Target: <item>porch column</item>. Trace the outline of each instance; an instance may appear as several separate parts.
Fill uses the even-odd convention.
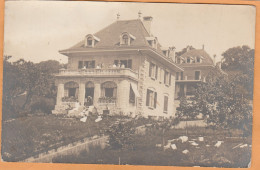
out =
[[[79,103],[83,106],[84,105],[85,95],[85,83],[80,83],[79,86],[79,92],[78,97]]]
[[[61,105],[62,101],[62,99],[64,96],[64,85],[65,84],[61,83],[59,85],[58,83],[57,97],[56,101],[56,105]]]
[[[94,86],[94,95],[93,104],[96,108],[98,105],[98,101],[100,97],[101,93],[101,87],[100,83],[95,83]]]

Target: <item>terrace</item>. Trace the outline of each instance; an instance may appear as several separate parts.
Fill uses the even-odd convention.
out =
[[[55,75],[59,77],[76,76],[80,76],[97,77],[128,77],[134,79],[138,79],[138,74],[134,71],[132,69],[126,68],[93,68],[91,69],[81,69],[77,70],[59,69],[59,74]]]

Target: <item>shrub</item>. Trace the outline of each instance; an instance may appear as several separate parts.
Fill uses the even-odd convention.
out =
[[[36,100],[31,106],[31,111],[35,113],[37,113],[41,112],[47,114],[51,114],[53,109],[54,109],[55,103],[56,102],[52,99],[41,97],[37,99]]]
[[[120,122],[109,127],[109,128],[107,131],[107,132],[109,136],[109,140],[108,142],[111,148],[114,149],[132,149],[133,147],[134,142],[133,137],[135,133],[135,130],[134,121],[129,121],[131,122]]]

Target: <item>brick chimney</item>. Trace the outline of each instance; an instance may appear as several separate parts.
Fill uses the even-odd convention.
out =
[[[169,47],[169,57],[175,62],[176,62],[175,59],[176,61],[175,54],[175,47],[173,46],[174,47]]]
[[[144,26],[149,34],[150,36],[151,34],[151,25],[153,18],[150,16],[147,16],[143,17],[143,22]]]

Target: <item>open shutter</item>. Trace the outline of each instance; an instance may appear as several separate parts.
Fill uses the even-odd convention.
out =
[[[158,75],[158,66],[156,66],[155,78],[157,79]]]
[[[169,74],[169,85],[171,85],[171,76],[173,75]]]
[[[166,84],[166,71],[164,71],[164,84]]]
[[[133,69],[132,68],[132,59],[129,59],[127,64],[127,68]]]
[[[149,90],[147,89],[146,102],[146,106],[149,106]]]
[[[157,102],[157,92],[154,92],[154,108],[156,108]]]
[[[151,77],[152,71],[152,65],[153,64],[149,63],[149,77]]]

